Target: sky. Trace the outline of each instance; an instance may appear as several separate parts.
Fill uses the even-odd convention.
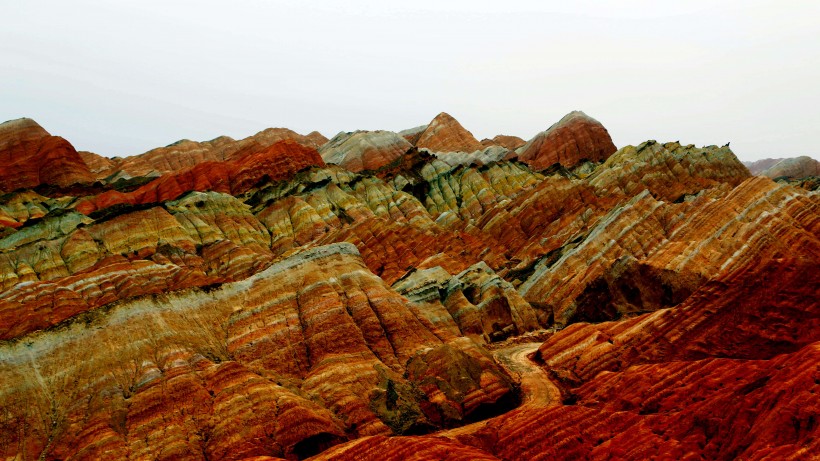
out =
[[[449,112],[479,139],[502,133],[529,139],[573,110],[582,110],[604,124],[618,147],[651,139],[705,145],[728,143],[741,160],[807,155],[820,159],[817,137],[820,123],[820,1],[515,1],[312,1],[77,1],[0,0],[0,121],[30,116],[53,134],[65,137],[77,148],[109,156],[138,154],[183,138],[204,141],[224,134],[240,139],[268,127],[288,127],[304,134],[317,129],[329,138],[340,131],[387,129],[395,131],[425,124],[441,111]]]

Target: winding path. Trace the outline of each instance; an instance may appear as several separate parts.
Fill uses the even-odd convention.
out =
[[[522,404],[510,412],[488,419],[438,433],[435,435],[452,438],[473,433],[492,423],[498,418],[502,418],[510,414],[524,409],[545,408],[560,404],[560,393],[557,387],[552,383],[544,370],[530,360],[529,356],[536,351],[543,342],[532,342],[505,347],[495,350],[493,354],[497,362],[505,368],[512,376],[520,379],[520,390],[522,398]]]

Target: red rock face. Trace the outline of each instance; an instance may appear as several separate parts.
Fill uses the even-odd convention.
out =
[[[597,121],[582,112],[576,111],[569,114],[547,130],[538,134],[525,145],[517,149],[518,159],[528,164],[534,169],[539,170],[558,164],[568,167],[574,166],[584,160],[596,162],[604,161],[617,150],[612,141],[606,129]]]
[[[103,179],[115,170],[117,162],[109,158],[87,151],[79,151],[78,153],[84,162],[88,167],[90,172],[98,179]]]
[[[816,235],[817,212],[804,210],[806,202],[790,204],[788,212],[807,219],[807,234],[793,236],[802,242],[790,255],[746,262],[702,287],[679,306],[619,322],[573,325],[555,334],[539,349],[537,358],[560,389],[563,402],[538,401],[494,419],[491,423],[451,433],[457,443],[450,452],[507,459],[634,459],[682,459],[688,457],[711,459],[751,458],[810,459],[820,450],[816,420],[818,405],[815,395],[820,388],[817,364],[820,354],[816,292],[820,289]],[[368,442],[356,441],[339,446],[325,455],[330,459],[355,459],[369,454]],[[419,451],[430,450],[438,439],[427,437],[414,443]],[[794,228],[775,227],[792,233]]]
[[[221,136],[209,141],[198,142],[184,139],[164,147],[153,149],[143,154],[126,157],[106,158],[90,153],[80,153],[98,180],[117,174],[135,177],[150,175],[165,175],[183,171],[205,162],[220,162],[239,159],[252,154],[266,150],[276,143],[287,140],[293,141],[311,149],[317,149],[328,140],[317,131],[305,136],[285,128],[269,128],[251,136],[238,141],[226,136]]]
[[[158,203],[177,198],[183,193],[189,191],[213,191],[226,193],[241,194],[261,180],[269,181],[283,179],[304,168],[311,166],[323,166],[324,162],[316,151],[292,141],[279,141],[263,151],[233,161],[201,163],[190,169],[179,173],[164,176],[130,193],[111,191],[78,204],[77,210],[87,214],[97,210],[121,204],[135,204]]]
[[[238,150],[219,161],[209,161],[202,143],[171,145],[162,160],[174,171],[151,181],[140,177],[114,184],[52,189],[23,190],[0,196],[0,455],[4,459],[304,459],[574,459],[813,459],[819,451],[820,425],[816,424],[820,330],[820,195],[749,173],[727,147],[697,147],[649,141],[574,166],[536,171],[498,144],[466,153],[464,129],[441,115],[438,132],[431,125],[401,133],[361,132],[340,134],[318,151],[292,140]],[[567,130],[586,119],[575,113],[538,138],[542,145],[559,131],[586,147],[590,130]],[[82,154],[95,174],[123,161]],[[415,146],[424,136],[446,147],[434,154]],[[173,149],[189,152],[193,167],[175,163]],[[209,142],[227,149],[235,141],[219,138]]]
[[[70,143],[62,138],[51,135],[31,119],[20,119],[6,122],[0,125],[0,191],[9,192],[22,188],[32,188],[42,185],[68,186],[79,183],[92,183],[94,178],[86,165]]]
[[[415,143],[416,147],[427,149],[432,152],[474,152],[483,148],[482,144],[454,118],[446,113],[442,112],[435,117],[427,126],[425,130],[421,133]]]
[[[603,373],[576,391],[573,405],[560,405],[545,409],[513,412],[470,434],[457,437],[461,446],[452,450],[479,448],[484,455],[492,455],[500,459],[681,459],[812,459],[818,451],[817,430],[813,422],[817,409],[817,377],[818,343],[813,343],[794,353],[767,360],[706,359],[692,362],[674,362],[632,368],[622,373]],[[353,459],[357,451],[352,442],[341,447],[351,446],[347,459]]]
[[[346,460],[399,461],[409,459],[421,459],[456,461],[495,461],[499,459],[487,452],[443,438],[414,437],[389,438],[382,436],[360,438],[353,443],[340,446],[323,453],[312,459],[316,460],[341,461]]]
[[[817,333],[819,304],[815,295],[820,285],[820,278],[812,268],[817,267],[817,256],[802,255],[791,257],[785,256],[745,265],[706,284],[674,309],[666,309],[619,322],[573,325],[546,342],[539,351],[540,357],[554,370],[581,381],[589,380],[603,370],[622,370],[634,364],[696,359],[708,356],[728,357],[746,359],[768,359],[777,354],[793,351],[820,338]],[[589,341],[583,352],[570,357],[560,353],[583,341]],[[808,240],[808,244],[816,248],[818,243]]]
[[[337,244],[308,250],[278,263],[244,281],[206,290],[196,290],[124,302],[103,316],[95,316],[37,336],[35,356],[21,342],[4,345],[2,402],[15,423],[2,424],[0,441],[23,434],[13,446],[1,445],[3,455],[20,449],[52,458],[95,459],[104,453],[117,457],[157,456],[163,459],[238,459],[262,455],[304,457],[351,437],[409,432],[454,424],[512,394],[512,381],[477,344],[464,337],[442,341],[383,281],[368,271],[351,244]],[[5,368],[25,355],[35,368]],[[51,409],[46,421],[37,419],[41,409]],[[100,347],[113,347],[110,353],[98,354]],[[101,377],[93,370],[108,370]]]

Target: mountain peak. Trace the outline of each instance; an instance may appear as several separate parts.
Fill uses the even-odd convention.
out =
[[[87,166],[71,144],[63,138],[51,135],[35,121],[30,118],[21,118],[0,123],[0,165],[4,166],[0,171],[0,190],[8,192],[20,188],[32,188],[44,184],[66,186],[78,183],[91,183],[94,179]]]
[[[558,163],[566,167],[571,167],[585,160],[598,162],[605,160],[617,150],[608,132],[601,123],[581,111],[576,110],[567,114],[545,131],[539,133],[517,151],[519,159],[536,169],[544,169]]]
[[[0,124],[0,147],[12,142],[20,142],[50,136],[50,133],[47,131],[33,119],[24,117],[24,118],[15,119],[6,121]]]
[[[449,114],[445,112],[441,112],[429,123],[416,142],[417,148],[424,148],[434,152],[472,152],[483,149],[481,143],[453,117]]]

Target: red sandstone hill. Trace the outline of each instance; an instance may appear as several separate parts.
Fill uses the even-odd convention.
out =
[[[179,172],[205,162],[237,160],[263,150],[280,141],[290,140],[316,150],[328,140],[318,132],[302,135],[285,128],[269,128],[239,141],[226,136],[221,136],[209,141],[198,142],[184,139],[164,147],[156,148],[142,154],[125,157],[108,158],[89,152],[79,152],[97,179],[103,179],[113,175],[132,177],[151,175],[156,176]]]
[[[435,117],[424,129],[418,136],[417,140],[414,143],[417,147],[427,149],[432,152],[471,152],[483,149],[482,144],[454,118],[446,113],[442,112]]]
[[[427,126],[405,132],[342,132],[318,151],[301,140],[285,139],[213,159],[214,146],[235,146],[230,139],[156,149],[146,174],[163,164],[169,170],[157,179],[135,177],[121,191],[108,184],[68,188],[75,179],[35,181],[0,198],[0,459],[66,459],[375,459],[814,459],[820,454],[818,415],[820,320],[820,194],[750,174],[729,148],[649,141],[615,151],[604,128],[590,118],[575,112],[519,148],[519,160],[508,159],[519,140],[499,137],[484,147],[446,113]],[[47,159],[84,158],[95,175],[119,161],[74,152],[27,122],[7,144],[24,153],[32,146]],[[0,177],[10,178],[32,166],[0,163]],[[60,185],[59,195],[51,192],[40,184]]]
[[[606,129],[596,120],[579,111],[574,111],[565,116],[558,122],[547,130],[538,134],[523,146],[519,147],[517,151],[519,160],[529,164],[533,168],[538,170],[546,168],[557,163],[567,167],[573,166],[584,160],[596,162],[605,160],[617,150],[612,141]]]
[[[286,178],[298,171],[309,166],[323,166],[324,162],[315,150],[289,140],[278,142],[263,150],[233,161],[199,163],[192,168],[176,173],[165,175],[130,193],[111,191],[83,201],[76,206],[77,211],[87,214],[97,210],[121,204],[138,205],[162,202],[173,199],[188,191],[212,191],[236,194],[241,194],[261,180],[272,181]]]
[[[0,191],[7,192],[22,188],[32,188],[42,185],[68,186],[79,183],[90,183],[94,181],[94,177],[80,156],[69,142],[62,138],[51,135],[33,120],[26,118],[3,122],[0,126],[0,176]]]

